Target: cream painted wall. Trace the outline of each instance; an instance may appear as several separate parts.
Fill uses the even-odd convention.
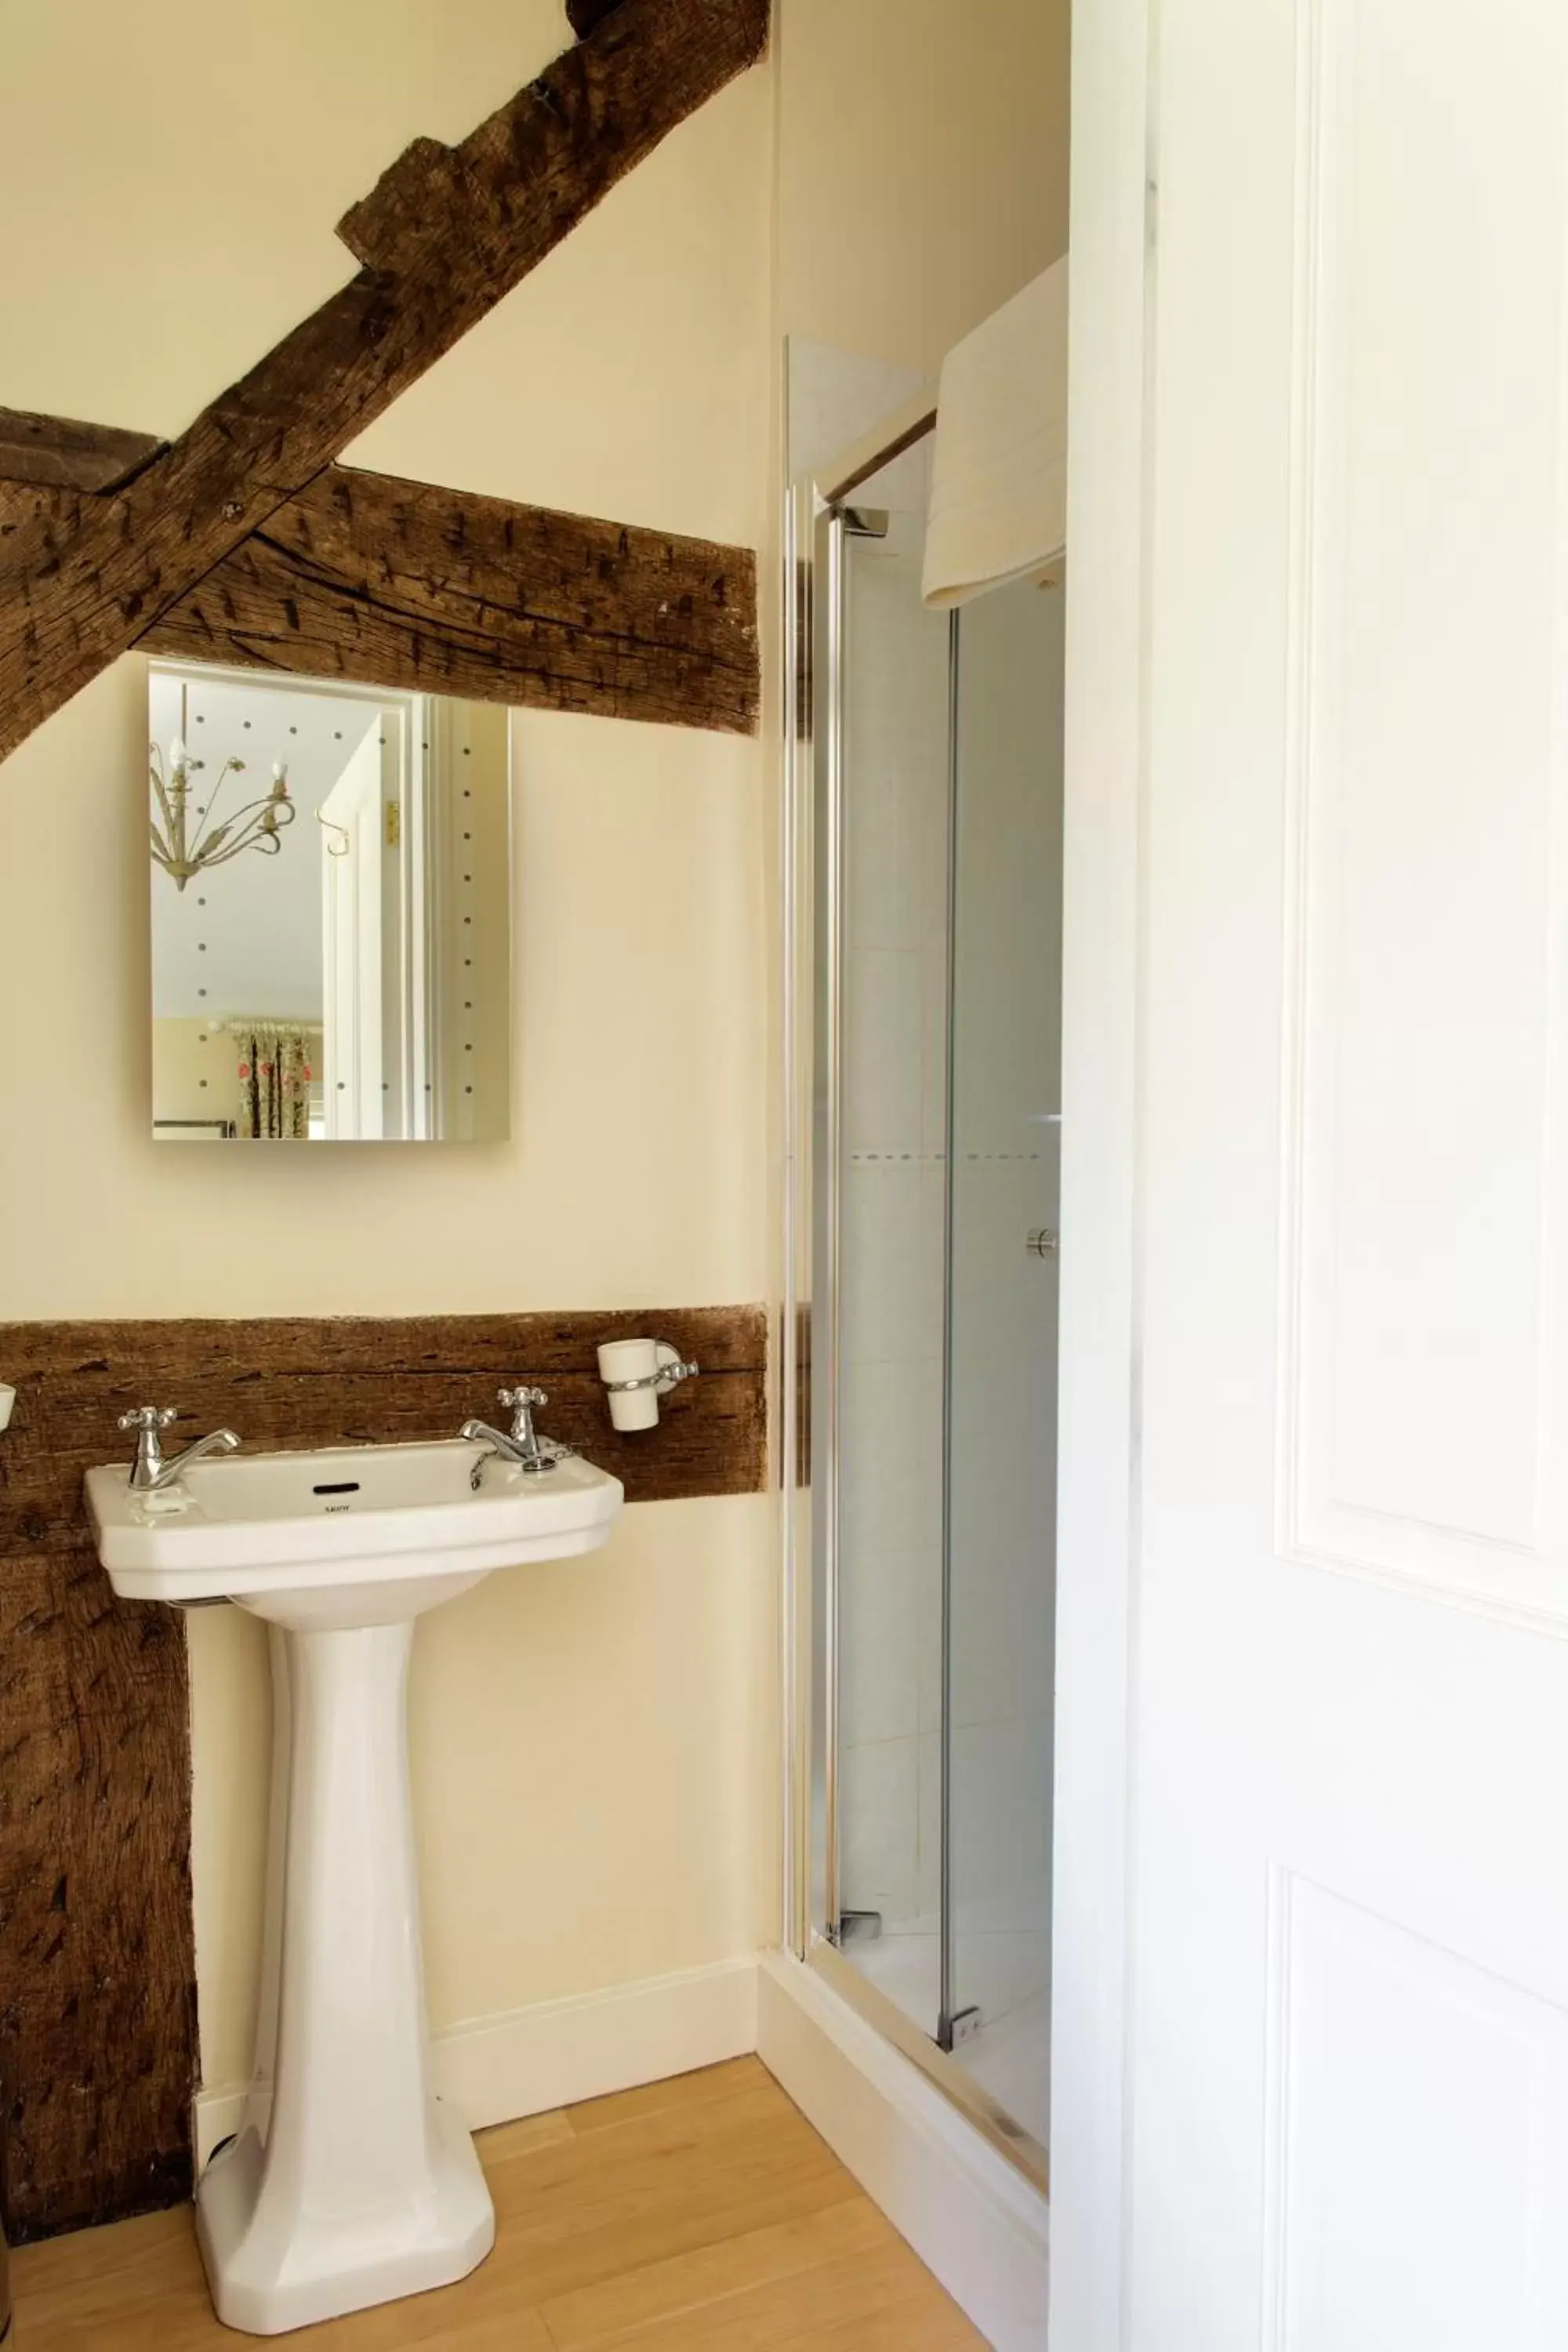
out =
[[[9,1031],[0,1142],[0,1318],[439,1311],[752,1300],[768,1288],[768,758],[762,744],[587,719],[523,716],[515,720],[516,1120],[510,1144],[458,1150],[179,1153],[149,1139],[143,663],[128,657],[81,694],[0,769],[0,950],[30,1014]],[[0,11],[0,219],[27,224],[8,244],[0,336],[0,402],[173,432],[353,268],[331,226],[413,134],[461,135],[565,42],[559,1],[210,0],[58,0]],[[773,1506],[765,1497],[633,1510],[600,1563],[497,1580],[421,1629],[413,1706],[433,2011],[439,2022],[747,1951],[776,1931]],[[759,545],[770,526],[772,99],[763,69],[708,106],[349,454],[409,476]],[[268,1724],[264,1647],[236,1612],[191,1619],[199,2000],[207,2083],[248,2073]]]
[[[779,308],[784,331],[934,374],[947,348],[1067,250],[1069,0],[775,0],[779,159]]]

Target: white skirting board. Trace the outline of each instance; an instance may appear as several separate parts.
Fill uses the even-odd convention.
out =
[[[437,2031],[432,2041],[435,2088],[474,2130],[707,2066],[756,2051],[758,1969],[754,1958],[745,1958],[549,2002]],[[219,2143],[243,2127],[249,2089],[232,2085],[202,2091],[194,2104],[194,2138],[198,2175]]]
[[[774,1953],[716,1964],[458,2025],[432,2037],[436,2088],[474,2130],[755,2053],[998,2352],[1040,2352],[1045,2343],[1048,2224],[1045,2201],[924,2076],[795,1958]],[[232,2085],[198,2094],[194,2117],[196,2169],[245,2122],[248,2088]]]
[[[757,2051],[764,2064],[998,2352],[1041,2352],[1047,2342],[1048,2217],[1046,2200],[932,2084],[800,1961],[774,1952],[760,1961]]]

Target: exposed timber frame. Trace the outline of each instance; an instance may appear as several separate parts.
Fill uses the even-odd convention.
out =
[[[746,734],[757,725],[760,684],[755,557],[752,551],[334,467],[327,468],[133,641],[148,653],[513,704]],[[73,490],[5,478],[11,460],[0,423],[0,596],[7,575],[7,540],[32,522],[62,536],[79,527],[83,498]],[[40,472],[49,464],[53,446],[42,431],[34,445]]]
[[[669,698],[668,717],[730,728],[754,724],[754,616],[746,681],[718,680],[719,717],[703,717],[689,688],[704,657],[653,604],[673,642],[595,648],[592,639],[622,634],[603,593],[585,619],[557,619],[574,569],[607,531],[625,575],[640,553],[663,569],[677,622],[696,622],[704,572],[730,672],[748,619],[733,626],[731,571],[690,552],[703,544],[578,521],[563,538],[563,519],[397,484],[363,494],[365,513],[400,503],[416,541],[440,537],[432,498],[473,516],[487,586],[477,588],[447,557],[433,570],[399,572],[396,550],[379,549],[381,580],[354,579],[367,551],[343,515],[343,476],[311,492],[343,448],[500,299],[669,131],[763,52],[767,0],[574,0],[573,18],[587,34],[456,147],[416,139],[338,226],[361,269],[167,447],[105,428],[77,426],[86,471],[48,470],[49,420],[0,414],[0,448],[33,489],[0,496],[0,758],[121,654],[168,626],[187,654],[204,630],[221,657],[309,667],[280,656],[292,637],[307,640],[340,676],[371,646],[430,662],[423,681],[472,693],[510,664],[505,698],[654,717],[647,698]],[[496,567],[519,516],[544,581],[513,575],[501,594]],[[325,532],[348,574],[314,571],[306,541]],[[286,604],[308,583],[310,623],[293,627]],[[572,630],[586,630],[572,662],[563,656]],[[426,656],[426,638],[449,648],[444,659]],[[380,666],[376,682],[409,682]]]
[[[318,478],[156,623],[139,641],[149,652],[339,677],[370,684],[745,733],[756,725],[760,678],[752,551],[332,467]]]

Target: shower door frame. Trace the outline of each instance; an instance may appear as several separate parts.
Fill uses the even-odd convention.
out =
[[[844,1957],[832,1932],[839,1917],[837,1748],[838,1714],[840,1214],[843,1041],[846,540],[854,530],[852,494],[935,428],[931,399],[919,395],[829,467],[798,478],[788,492],[784,533],[783,656],[784,755],[782,807],[784,1195],[780,1416],[784,1564],[785,1752],[784,1915],[788,1947],[885,2039],[918,2065],[1039,2190],[1048,2189],[1047,2154],[950,2054],[952,2000],[951,1611],[950,1475],[943,1461],[941,1954],[940,2040],[928,2035]],[[958,616],[949,637],[947,926],[950,961],[954,914]],[[952,1035],[947,1062],[943,1442],[951,1447]]]

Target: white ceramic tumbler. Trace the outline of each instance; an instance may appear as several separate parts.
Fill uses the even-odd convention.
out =
[[[658,1372],[681,1361],[679,1351],[666,1342],[637,1338],[605,1343],[597,1349],[600,1377],[610,1387],[609,1402],[613,1425],[619,1431],[631,1432],[655,1428],[659,1419],[659,1390],[652,1383]],[[626,1390],[614,1384],[647,1381],[647,1386]]]

